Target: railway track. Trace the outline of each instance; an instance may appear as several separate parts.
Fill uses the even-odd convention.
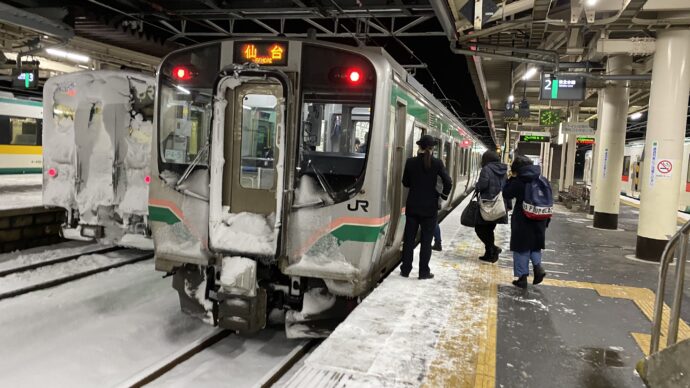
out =
[[[11,298],[32,292],[53,287],[115,268],[149,259],[153,257],[153,252],[148,252],[142,251],[133,257],[121,260],[108,265],[102,266],[37,283],[13,289],[8,291],[0,292],[0,300]],[[95,250],[30,264],[0,271],[0,282],[5,278],[9,276],[18,275],[39,269],[58,265],[72,261],[77,260],[82,257],[95,254],[103,254],[116,251],[124,251],[126,248],[116,247],[108,247]]]
[[[162,377],[176,367],[182,365],[196,355],[209,350],[214,345],[234,334],[228,330],[220,330],[200,339],[168,357],[157,364],[150,367],[128,380],[118,385],[120,387],[130,387],[135,388],[144,387]],[[256,387],[267,388],[272,386],[283,376],[302,358],[307,354],[309,350],[317,344],[318,340],[314,340],[306,341],[296,345],[292,351],[278,362],[263,376],[251,386]],[[233,386],[232,382],[224,381],[229,386]]]

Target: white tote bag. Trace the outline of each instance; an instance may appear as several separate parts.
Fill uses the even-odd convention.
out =
[[[483,199],[479,196],[480,213],[482,218],[486,221],[496,221],[500,219],[506,215],[506,210],[504,202],[501,191],[495,198],[489,200],[487,199]]]

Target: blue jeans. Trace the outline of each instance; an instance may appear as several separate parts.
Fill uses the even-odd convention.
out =
[[[541,265],[542,255],[541,249],[536,251],[514,252],[513,251],[514,270],[514,277],[520,277],[524,275],[529,275],[529,262],[532,261],[533,268]]]
[[[435,242],[440,244],[442,240],[441,239],[441,232],[439,224],[436,224],[436,226],[433,234],[434,240]]]

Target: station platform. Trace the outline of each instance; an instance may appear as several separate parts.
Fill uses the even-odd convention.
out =
[[[509,248],[510,225],[498,225],[495,240],[505,250],[496,265],[478,261],[484,248],[472,229],[460,225],[460,214],[467,200],[441,223],[445,251],[433,253],[431,264],[434,280],[416,280],[416,267],[409,278],[402,278],[397,270],[390,274],[314,352],[283,386],[290,387],[645,387],[633,367],[648,352],[658,264],[625,258],[634,253],[638,212],[629,206],[621,206],[620,231],[593,230],[585,212],[572,212],[558,204],[547,234],[547,247],[542,260],[548,276],[542,284],[522,290],[512,286],[512,257]],[[690,338],[689,311],[686,307],[678,338]],[[686,294],[684,304],[690,303]]]
[[[14,175],[0,175],[0,211],[5,210],[21,208],[29,208],[42,206],[42,174],[18,174]]]

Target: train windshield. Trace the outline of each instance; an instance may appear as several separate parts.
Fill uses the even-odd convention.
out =
[[[219,45],[215,44],[189,51],[183,51],[168,57],[161,67],[160,75],[159,114],[159,167],[161,171],[167,170],[179,174],[183,172],[191,165],[203,167],[207,165],[208,155],[208,137],[210,129],[212,106],[213,84],[219,68],[220,52]]]
[[[300,161],[297,167],[299,178],[310,176],[309,182],[318,182],[317,186],[333,201],[338,202],[346,200],[356,193],[362,183],[369,146],[371,124],[373,119],[373,104],[376,81],[374,68],[366,59],[358,55],[326,47],[307,45],[303,46],[302,76],[302,93],[300,147]]]

